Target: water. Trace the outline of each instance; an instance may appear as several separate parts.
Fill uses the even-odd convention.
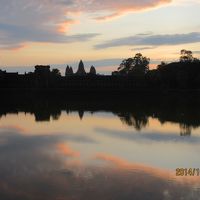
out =
[[[180,177],[176,176],[176,168],[200,168],[200,127],[200,114],[198,106],[192,102],[191,104],[172,101],[173,105],[168,101],[157,104],[140,101],[133,101],[125,103],[120,102],[114,103],[95,101],[89,102],[77,101],[67,102],[63,100],[56,104],[46,99],[36,101],[16,101],[12,103],[11,99],[1,104],[0,115],[0,199],[38,200],[89,199],[103,200],[111,199],[164,200],[172,199],[179,200],[190,199],[195,200],[200,199],[200,177],[196,175]]]

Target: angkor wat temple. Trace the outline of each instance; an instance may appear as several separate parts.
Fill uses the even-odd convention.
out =
[[[23,74],[13,73],[9,73],[5,71],[0,70],[0,89],[3,90],[13,89],[17,90],[38,90],[42,89],[51,90],[64,90],[69,92],[72,91],[113,91],[121,89],[125,89],[127,90],[133,88],[133,86],[136,86],[135,80],[130,77],[121,76],[105,75],[101,75],[97,74],[94,66],[91,66],[90,71],[87,73],[84,67],[82,60],[81,60],[78,67],[78,69],[74,74],[72,67],[67,66],[65,72],[65,76],[61,75],[58,69],[50,69],[50,66],[36,65],[34,72],[31,72]]]
[[[200,61],[188,62],[176,62],[167,64],[159,65],[157,69],[149,70],[142,72],[137,69],[130,74],[118,71],[113,72],[111,75],[101,75],[97,73],[95,68],[93,65],[87,73],[83,63],[81,59],[77,71],[74,73],[72,67],[67,66],[63,77],[58,69],[50,69],[50,66],[36,65],[34,72],[24,73],[26,74],[10,73],[0,70],[0,90],[5,92],[44,91],[60,91],[64,94],[73,93],[79,94],[81,92],[89,94],[97,93],[98,94],[107,93],[109,94],[114,93],[121,94],[123,93],[134,94],[134,92],[154,91],[159,92],[177,90],[192,90],[199,91],[200,87]]]

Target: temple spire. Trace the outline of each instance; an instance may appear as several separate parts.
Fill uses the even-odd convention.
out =
[[[75,73],[78,75],[86,75],[86,71],[85,71],[83,62],[84,61],[80,60],[77,72]]]

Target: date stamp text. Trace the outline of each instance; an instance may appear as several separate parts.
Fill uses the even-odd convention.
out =
[[[176,176],[200,176],[200,168],[176,168]]]

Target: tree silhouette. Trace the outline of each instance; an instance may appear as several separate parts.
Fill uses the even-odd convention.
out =
[[[136,73],[145,74],[148,70],[149,72],[149,67],[150,59],[146,57],[142,57],[144,56],[140,53],[138,53],[132,58],[124,59],[120,65],[118,69],[119,73],[124,74],[129,74]]]
[[[185,124],[180,123],[179,125],[180,127],[180,135],[183,136],[190,136],[192,131],[192,127]]]
[[[182,49],[180,53],[181,54],[180,58],[180,62],[192,62],[194,60],[192,51],[188,50]]]
[[[157,67],[158,70],[163,68],[163,67],[167,65],[167,63],[163,61],[161,61],[161,62]]]
[[[148,122],[148,116],[146,114],[142,113],[140,113],[135,110],[136,111],[132,113],[128,111],[129,112],[123,112],[125,111],[117,113],[119,117],[122,122],[129,126],[133,126],[136,130],[140,131],[143,128],[147,126]]]
[[[52,69],[52,72],[51,73],[55,76],[61,76],[61,74],[59,70],[57,69]]]

